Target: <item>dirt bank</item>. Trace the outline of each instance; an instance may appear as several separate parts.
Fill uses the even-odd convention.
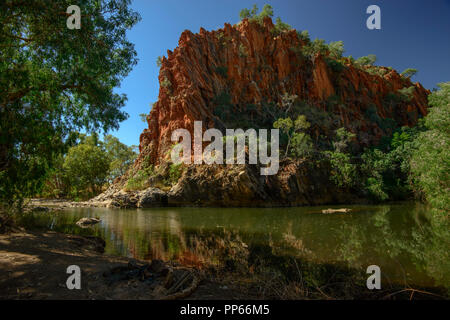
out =
[[[140,281],[136,279],[120,279],[120,281],[111,281],[104,274],[114,268],[127,268],[130,263],[141,265],[148,263],[127,258],[102,254],[103,245],[101,239],[83,237],[47,231],[42,233],[32,232],[25,232],[6,234],[0,234],[0,299],[155,299],[151,284],[147,281]],[[200,284],[188,298],[193,299],[243,299],[238,290],[225,286],[205,278],[199,274]],[[81,290],[69,290],[66,286],[66,280],[70,275],[65,272],[69,265],[78,265],[81,270]]]

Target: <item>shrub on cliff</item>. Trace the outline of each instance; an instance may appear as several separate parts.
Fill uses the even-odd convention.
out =
[[[292,28],[289,24],[282,22],[281,18],[279,17],[277,17],[274,29],[271,31],[274,36],[278,35],[286,31],[288,31],[292,29]]]
[[[332,58],[338,59],[342,58],[344,51],[344,45],[343,41],[333,41],[335,42],[330,42],[328,45],[328,49]]]
[[[327,45],[323,39],[316,39],[308,43],[302,48],[303,54],[303,55],[307,57],[312,58],[318,53],[323,54],[321,55],[326,55],[328,51],[329,50]]]
[[[251,21],[255,21],[261,24],[262,24],[264,18],[267,17],[273,17],[273,7],[268,4],[264,4],[263,8],[259,14],[258,13],[258,8],[256,4],[254,4],[251,10],[245,8],[241,10],[239,15],[242,21],[244,19],[248,19]]]
[[[400,75],[408,79],[409,79],[416,74],[417,74],[418,70],[416,69],[411,68],[407,68],[407,69],[403,71]]]
[[[295,121],[290,118],[280,118],[274,122],[273,127],[280,130],[287,138],[286,148],[284,156],[286,157],[290,154],[297,158],[305,157],[309,155],[313,152],[313,147],[311,138],[307,133],[306,135],[306,130],[310,127],[310,123],[306,119],[305,115],[299,115]]]
[[[355,186],[357,168],[356,164],[352,163],[352,155],[347,151],[351,141],[356,135],[348,131],[344,128],[339,128],[336,132],[336,136],[333,145],[334,151],[324,151],[325,156],[329,161],[331,166],[330,179],[338,186],[344,188],[349,188]]]
[[[160,56],[158,56],[156,62],[157,67],[160,68],[162,65],[162,57]]]
[[[150,166],[142,168],[133,174],[128,180],[125,188],[127,191],[142,190],[148,187],[148,181],[154,174],[154,170],[153,166]]]
[[[309,43],[310,41],[309,33],[308,30],[305,30],[301,31],[297,31],[297,34],[300,40],[304,41],[305,43]]]
[[[263,25],[264,18],[268,17],[269,18],[273,18],[273,9],[271,5],[267,4],[264,5],[262,10],[258,14],[258,8],[256,4],[254,4],[251,10],[246,8],[241,10],[239,16],[241,20],[246,19],[259,23],[261,25]],[[280,17],[277,17],[275,22],[274,27],[271,31],[274,36],[278,35],[285,31],[291,30],[293,28],[288,24],[283,22]]]
[[[361,57],[355,60],[355,64],[358,66],[373,66],[377,59],[376,55],[372,54],[369,54],[369,55]]]

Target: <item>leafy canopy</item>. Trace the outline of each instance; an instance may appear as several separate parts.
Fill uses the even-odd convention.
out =
[[[450,82],[438,84],[440,90],[433,92],[429,97],[429,103],[432,107],[429,109],[429,113],[425,119],[425,125],[428,130],[420,133],[417,139],[418,147],[414,153],[411,160],[411,169],[415,183],[423,194],[426,200],[433,206],[440,209],[449,210],[450,206],[450,107]]]
[[[114,90],[137,62],[134,46],[126,39],[126,31],[139,21],[140,16],[129,8],[130,0],[81,0],[76,2],[81,10],[81,29],[69,30],[66,25],[67,17],[66,10],[73,2],[68,0],[54,1],[39,0],[25,1],[3,0],[0,5],[0,175],[0,201],[12,202],[36,191],[41,185],[42,179],[58,154],[66,150],[73,138],[73,132],[83,129],[88,131],[116,129],[120,122],[127,118],[127,114],[120,109],[125,105],[126,95],[115,94]]]

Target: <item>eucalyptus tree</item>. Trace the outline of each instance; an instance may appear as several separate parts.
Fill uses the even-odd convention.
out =
[[[73,140],[73,133],[80,130],[91,131],[115,129],[128,115],[121,110],[126,101],[126,96],[113,92],[137,62],[135,46],[127,40],[126,31],[134,26],[141,17],[130,8],[130,0],[80,0],[76,2],[80,10],[80,29],[69,29],[67,21],[72,15],[66,12],[72,1],[66,0],[55,1],[36,0],[2,0],[0,6],[0,200],[3,204],[15,202],[25,196],[36,193],[53,161]]]

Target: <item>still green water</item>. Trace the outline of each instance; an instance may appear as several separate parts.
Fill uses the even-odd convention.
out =
[[[410,203],[370,206],[345,206],[352,209],[351,213],[322,214],[320,210],[329,207],[263,208],[163,208],[126,210],[99,208],[76,208],[56,214],[40,214],[33,219],[55,230],[79,234],[93,234],[103,237],[106,242],[106,253],[148,260],[153,259],[176,260],[186,264],[199,265],[220,265],[227,256],[239,256],[244,251],[259,247],[268,248],[275,254],[300,258],[319,263],[342,263],[365,272],[368,265],[379,265],[384,279],[406,285],[437,286],[450,287],[450,260],[449,255],[450,241],[448,224],[436,223],[425,206]],[[91,229],[83,229],[74,224],[80,217],[99,217],[102,221]]]

